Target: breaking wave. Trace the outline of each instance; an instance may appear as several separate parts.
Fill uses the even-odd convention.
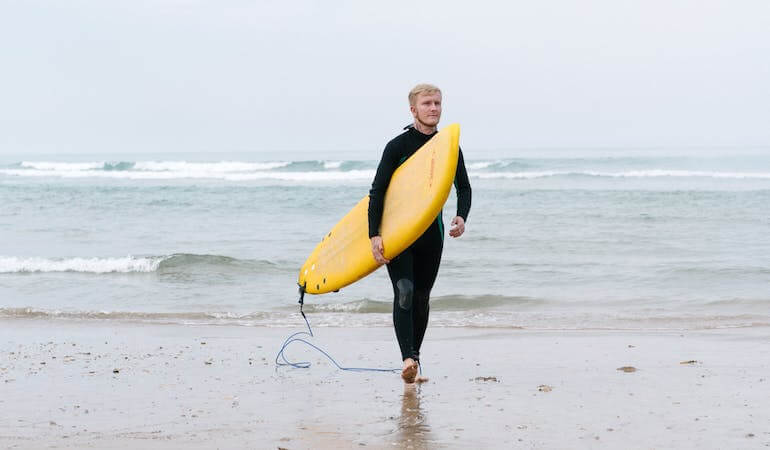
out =
[[[132,256],[105,258],[84,258],[80,257],[70,258],[8,257],[0,257],[0,273],[30,273],[69,272],[98,274],[117,273],[141,273],[162,272],[195,266],[218,266],[225,269],[238,268],[263,272],[270,270],[282,270],[281,266],[273,262],[261,260],[241,260],[226,256],[214,255],[174,254],[172,255],[138,257]]]
[[[156,257],[142,258],[128,256],[117,258],[38,258],[0,257],[0,273],[23,273],[46,272],[74,272],[97,273],[123,273],[136,272],[143,273],[156,271],[163,258]]]
[[[193,179],[211,179],[231,181],[270,180],[300,182],[371,180],[375,173],[377,161],[312,160],[308,161],[280,161],[258,162],[227,161],[211,162],[165,161],[70,162],[26,161],[0,168],[0,175],[26,177],[91,178],[152,180]],[[701,178],[724,179],[770,179],[770,172],[758,172],[715,170],[646,169],[626,170],[628,166],[614,166],[609,170],[594,170],[598,167],[608,168],[605,160],[595,160],[579,161],[579,166],[572,166],[573,160],[543,162],[536,160],[514,159],[502,160],[467,161],[466,166],[472,178],[489,179],[533,179],[559,177],[634,178]],[[624,164],[632,163],[619,161]]]
[[[541,171],[519,172],[495,172],[471,173],[471,176],[487,179],[527,179],[557,177],[587,177],[610,178],[708,178],[731,179],[770,179],[770,173],[758,172],[728,172],[706,171],[664,170],[643,170],[640,171],[606,172],[586,171]]]

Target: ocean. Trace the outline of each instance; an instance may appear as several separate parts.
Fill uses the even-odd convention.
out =
[[[770,151],[745,154],[728,149],[721,154],[669,156],[664,152],[618,157],[577,150],[558,155],[531,156],[537,152],[491,151],[477,156],[470,148],[465,155],[474,195],[465,235],[458,239],[446,236],[442,266],[431,299],[431,326],[540,329],[610,329],[673,330],[769,326],[770,318]],[[298,312],[296,279],[301,265],[323,235],[367,193],[380,155],[369,153],[325,159],[309,154],[173,154],[21,156],[0,155],[0,317],[24,320],[141,321],[163,323],[304,327]],[[386,271],[382,269],[337,293],[306,297],[306,309],[314,326],[391,326],[392,294]],[[447,225],[456,209],[453,191],[443,211]]]

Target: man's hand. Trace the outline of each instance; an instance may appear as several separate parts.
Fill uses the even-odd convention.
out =
[[[390,263],[390,260],[384,257],[384,249],[382,240],[381,236],[374,236],[370,239],[371,243],[372,253],[377,263],[381,265]]]
[[[461,216],[457,216],[452,220],[449,235],[455,238],[459,237],[463,234],[465,230],[465,225],[464,220]]]

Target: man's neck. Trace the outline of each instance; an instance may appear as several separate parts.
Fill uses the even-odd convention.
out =
[[[414,128],[418,131],[423,134],[428,135],[435,133],[437,131],[437,127],[436,126],[432,126],[432,127],[424,124],[418,120],[414,120]]]

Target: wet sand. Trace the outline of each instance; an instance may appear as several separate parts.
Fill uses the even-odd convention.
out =
[[[431,377],[427,384],[405,388],[399,374],[341,372],[316,352],[296,343],[286,351],[289,358],[312,361],[311,369],[275,368],[275,354],[286,337],[298,329],[225,326],[191,326],[88,321],[0,320],[0,448],[390,448],[767,448],[770,438],[770,328],[674,332],[604,331],[534,331],[506,329],[429,328],[423,350],[424,375]],[[396,341],[390,328],[317,328],[314,340],[345,366],[399,367]]]

